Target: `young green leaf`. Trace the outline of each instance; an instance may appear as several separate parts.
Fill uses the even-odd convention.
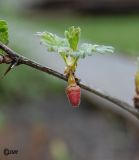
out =
[[[5,44],[8,44],[8,26],[6,22],[7,21],[1,20],[0,21],[0,41]]]
[[[85,58],[87,56],[91,56],[95,53],[105,54],[106,53],[113,53],[114,52],[114,48],[110,46],[98,45],[95,44],[95,45],[84,43],[80,46],[80,47],[78,51],[77,51],[75,55],[81,58]]]
[[[0,19],[0,42],[1,42],[7,45],[9,41],[8,40],[8,26],[6,21]],[[0,53],[2,53],[2,50],[0,50]]]
[[[65,36],[67,39],[71,48],[74,50],[72,51],[76,51],[78,47],[79,40],[80,38],[81,30],[78,26],[77,28],[73,26],[71,27],[67,30],[65,32]]]
[[[43,43],[46,47],[47,45],[48,51],[58,51],[59,47],[67,47],[68,45],[68,41],[64,38],[62,38],[56,35],[49,32],[37,32],[37,35],[40,36],[41,41],[42,45]]]

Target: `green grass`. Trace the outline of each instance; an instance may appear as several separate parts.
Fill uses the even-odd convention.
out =
[[[6,103],[8,102],[9,103],[13,101],[23,101],[28,99],[28,98],[33,100],[38,99],[42,98],[40,97],[44,97],[50,92],[60,93],[63,89],[63,85],[62,81],[51,76],[46,74],[41,73],[43,72],[38,72],[37,70],[30,68],[26,66],[19,66],[8,73],[8,75],[4,77],[4,78],[0,80],[0,95],[1,99],[0,102]],[[7,65],[1,65],[0,70],[0,76],[1,78],[4,72],[7,67]]]

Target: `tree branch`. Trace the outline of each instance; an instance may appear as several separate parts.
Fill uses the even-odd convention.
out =
[[[52,69],[42,65],[25,57],[20,55],[5,45],[1,43],[0,44],[0,49],[1,49],[7,53],[13,61],[17,62],[17,65],[24,64],[31,67],[41,71],[47,73],[63,80],[66,81],[68,80],[66,76],[61,73],[58,72]],[[111,102],[116,105],[123,110],[128,112],[134,116],[139,119],[139,114],[138,110],[126,103],[116,98],[110,96],[104,93],[99,90],[92,88],[86,84],[82,80],[78,80],[77,84],[82,88],[102,98]]]

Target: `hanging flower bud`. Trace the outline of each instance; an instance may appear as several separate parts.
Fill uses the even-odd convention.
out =
[[[81,92],[80,87],[76,84],[73,84],[69,85],[66,89],[66,93],[68,98],[70,102],[73,107],[78,107],[80,104],[80,100]]]
[[[73,72],[71,72],[68,79],[68,87],[66,89],[66,93],[68,98],[70,102],[73,107],[78,107],[80,104],[80,100],[81,92],[80,88],[76,83],[74,75],[71,73]]]

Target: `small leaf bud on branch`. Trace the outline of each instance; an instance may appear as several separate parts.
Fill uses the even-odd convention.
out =
[[[137,71],[135,75],[135,86],[136,94],[133,100],[134,101],[134,105],[138,110],[139,108],[139,58],[138,56],[137,61],[138,65],[137,63],[138,67]]]
[[[60,54],[66,65],[66,69],[65,69],[64,73],[68,78],[68,86],[66,89],[67,96],[72,106],[79,106],[80,102],[80,97],[81,93],[80,88],[77,84],[75,80],[75,74],[77,66],[77,64],[80,58],[85,58],[86,56],[90,56],[94,54],[95,53],[101,53],[101,54],[109,52],[109,53],[113,53],[114,49],[113,47],[109,46],[98,45],[94,44],[95,45],[84,43],[80,45],[79,44],[80,37],[81,33],[81,29],[78,27],[71,26],[68,30],[65,31],[65,37],[63,38],[57,36],[57,35],[47,32],[38,32],[37,35],[39,35],[41,40],[41,44],[43,44],[47,47],[48,51],[54,51]]]

